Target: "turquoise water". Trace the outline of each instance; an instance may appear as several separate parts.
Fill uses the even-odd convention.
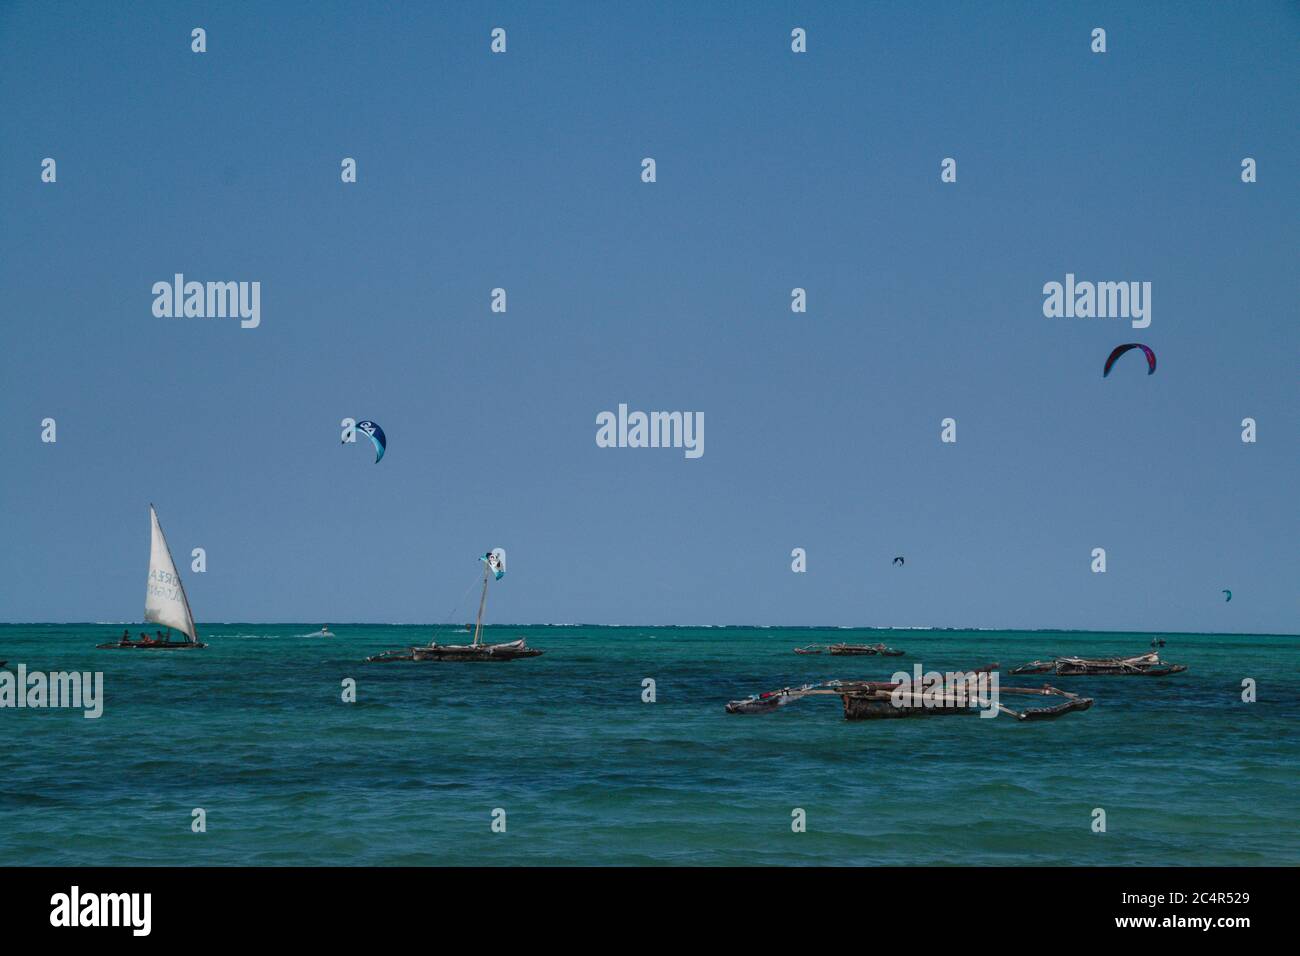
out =
[[[334,625],[335,639],[305,638],[317,623],[298,625],[202,625],[208,650],[179,652],[95,651],[93,645],[120,635],[121,625],[0,625],[0,659],[36,670],[102,670],[106,711],[97,721],[70,710],[0,710],[0,864],[1002,864],[1300,864],[1300,778],[1298,638],[1279,636],[1166,635],[1165,659],[1190,664],[1189,672],[1169,678],[1052,678],[1097,698],[1092,710],[1041,723],[966,718],[844,722],[837,698],[806,700],[765,716],[727,716],[723,703],[751,692],[834,677],[882,678],[918,662],[941,671],[1001,661],[1006,683],[1045,680],[1005,678],[1011,665],[1056,653],[1125,654],[1146,651],[1151,636],[1071,632],[879,631],[729,628],[504,627],[487,629],[489,641],[526,636],[545,656],[498,665],[359,663],[377,650],[453,637],[450,628]],[[836,640],[886,642],[909,653],[894,659],[796,656],[793,646]],[[342,703],[340,681],[351,676],[359,684],[356,704]],[[1240,702],[1243,677],[1258,681],[1258,703]],[[190,833],[191,810],[206,809],[207,833]],[[792,809],[806,810],[807,833],[791,832]],[[1107,811],[1107,833],[1091,832],[1092,810]],[[657,703],[641,702],[645,677],[656,680]],[[506,833],[491,832],[492,810],[506,810]]]

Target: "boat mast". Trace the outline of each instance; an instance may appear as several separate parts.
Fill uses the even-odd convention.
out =
[[[485,560],[484,565],[484,574],[482,592],[481,598],[476,621],[473,645],[477,646],[479,644],[484,610],[488,585],[488,580],[491,568]]]
[[[176,574],[177,581],[189,618],[192,633],[189,637],[190,643],[199,643],[198,638],[197,626],[194,620],[193,615],[183,583],[180,578],[179,572]]]

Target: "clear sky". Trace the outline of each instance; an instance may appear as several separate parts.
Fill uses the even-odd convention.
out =
[[[1300,9],[1295,3],[1001,3],[0,4],[0,410],[9,429],[0,461],[0,620],[140,620],[154,501],[201,621],[441,621],[475,577],[477,554],[502,545],[511,561],[489,615],[506,622],[832,624],[1297,632],[1300,615],[1297,265]],[[151,286],[179,272],[191,279],[260,281],[262,323],[154,317]],[[596,416],[618,407],[704,412],[706,453],[596,447]],[[1069,273],[1083,280],[1152,282],[1152,323],[1044,317],[1042,286]],[[390,439],[385,460],[338,440],[342,417],[378,420]],[[1135,353],[1102,380],[1109,349],[1136,340],[1155,348],[1160,366],[1150,378]],[[508,53],[489,54],[489,30],[507,29]],[[808,30],[808,53],[790,52],[791,28]],[[358,183],[340,182],[342,157],[358,160]],[[507,289],[508,312],[488,311],[493,287]],[[808,313],[790,312],[793,287],[807,288]],[[957,419],[957,444],[940,443],[942,418]],[[189,571],[191,548],[207,549],[207,573]],[[1092,548],[1107,549],[1107,573],[1090,573]],[[939,182],[944,157],[958,160],[956,184]],[[1240,181],[1242,158],[1257,159],[1258,183]],[[207,53],[191,53],[190,30],[207,29]],[[1090,52],[1092,28],[1107,29],[1107,53]],[[57,183],[40,182],[42,158],[57,159]],[[640,182],[643,156],[657,160],[657,183]],[[807,549],[808,572],[791,573],[794,547]],[[45,417],[57,419],[57,444],[40,442]],[[1258,442],[1240,441],[1245,416],[1257,419]]]

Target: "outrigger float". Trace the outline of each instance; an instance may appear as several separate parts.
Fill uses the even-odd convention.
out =
[[[829,645],[811,644],[793,650],[796,654],[807,655],[826,653],[839,656],[870,656],[874,655],[889,656],[904,656],[904,651],[891,648],[882,643],[872,644],[856,644],[838,643]]]
[[[805,697],[837,696],[841,699],[845,720],[877,719],[956,714],[971,714],[994,709],[1019,721],[1052,719],[1066,714],[1091,708],[1094,700],[1048,685],[1037,687],[997,687],[997,697],[1006,694],[1063,698],[1063,702],[1049,706],[1015,710],[979,691],[960,692],[885,681],[833,680],[818,684],[809,684],[796,688],[788,687],[729,702],[724,709],[730,714],[754,714],[769,713]],[[994,664],[959,675],[969,678],[998,669],[998,664]]]
[[[1064,657],[1029,662],[1013,669],[1010,673],[1014,675],[1049,673],[1058,676],[1166,676],[1187,671],[1187,665],[1175,664],[1160,660],[1158,653],[1154,651],[1145,654],[1123,658],[1100,658]]]
[[[382,663],[408,661],[504,661],[540,656],[541,650],[527,647],[525,639],[495,644],[482,643],[482,623],[489,580],[499,580],[505,573],[505,551],[497,548],[480,558],[484,565],[482,591],[472,644],[466,645],[445,645],[432,641],[429,645],[412,647],[402,651],[388,651],[366,658],[366,663]]]

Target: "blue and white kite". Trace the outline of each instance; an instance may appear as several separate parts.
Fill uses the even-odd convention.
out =
[[[495,580],[499,580],[504,576],[506,568],[506,555],[504,549],[500,548],[496,548],[481,557],[480,560],[486,563],[488,568],[493,574]]]
[[[368,436],[374,445],[376,454],[375,463],[379,462],[384,455],[386,448],[386,437],[384,431],[377,423],[368,420],[357,423],[356,428]]]

